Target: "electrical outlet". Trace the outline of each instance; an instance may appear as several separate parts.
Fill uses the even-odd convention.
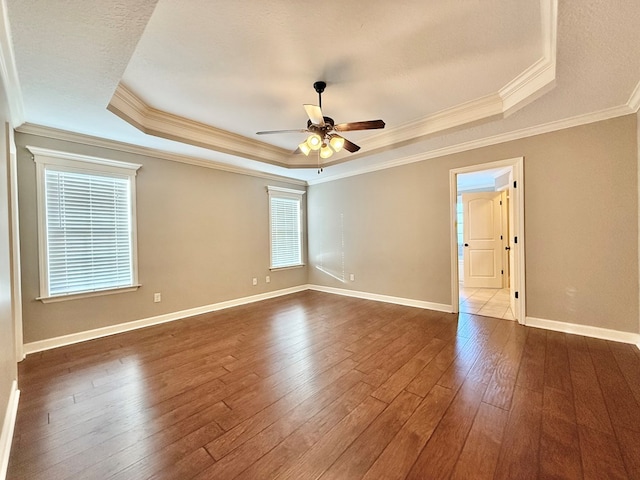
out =
[[[255,276],[252,280],[252,283],[255,287],[258,283],[258,281],[256,277]]]
[[[154,293],[154,303],[158,303],[161,302],[161,293]]]
[[[270,283],[270,276],[266,276],[265,282],[268,283]]]
[[[350,275],[350,281],[355,281],[355,276],[352,272]]]

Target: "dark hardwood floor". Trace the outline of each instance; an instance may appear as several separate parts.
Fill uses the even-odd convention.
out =
[[[632,346],[519,326],[516,322],[464,314],[454,315],[309,291],[31,355],[19,366],[20,402],[8,474],[9,479],[335,479],[520,479],[537,478],[595,479],[640,478],[640,351]]]

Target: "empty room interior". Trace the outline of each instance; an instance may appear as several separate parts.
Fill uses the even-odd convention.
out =
[[[443,1],[262,2],[142,0],[0,0],[0,286],[0,479],[417,479],[640,478],[640,27],[640,2],[531,0]]]

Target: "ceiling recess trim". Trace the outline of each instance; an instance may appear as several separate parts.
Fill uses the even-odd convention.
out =
[[[367,139],[365,150],[348,158],[350,160],[359,158],[380,150],[389,149],[396,145],[402,144],[423,137],[479,121],[489,120],[495,117],[506,117],[537,99],[555,86],[556,74],[557,26],[557,0],[541,0],[541,24],[543,39],[543,56],[514,79],[495,93],[439,112],[424,118],[389,129]],[[333,164],[340,163],[345,160],[337,159]],[[326,163],[327,167],[333,163]]]
[[[384,162],[335,175],[330,174],[314,180],[307,181],[307,185],[313,185],[378,171],[459,153],[543,134],[624,116],[635,113],[639,110],[630,105],[631,100],[627,104],[584,115],[577,116],[544,124],[513,131],[456,144]]]
[[[13,127],[17,127],[25,122],[25,115],[24,102],[19,80],[16,64],[6,2],[4,0],[0,2],[0,76],[7,92],[7,97],[10,120]]]
[[[328,166],[363,157],[407,143],[423,137],[477,122],[507,116],[530,103],[554,87],[556,74],[557,20],[557,0],[540,0],[543,54],[538,60],[515,78],[496,92],[396,127],[387,129],[360,142],[363,147],[359,153],[340,158],[322,164]],[[136,94],[120,83],[107,108],[112,112],[145,133],[225,153],[289,168],[317,168],[317,162],[300,164],[300,159],[289,151],[260,141],[158,110],[145,104]]]
[[[253,169],[239,167],[224,163],[165,151],[104,138],[33,124],[26,123],[15,130],[19,133],[31,135],[101,148],[138,155],[181,163],[233,173],[305,186],[306,181],[290,177],[258,171]]]
[[[107,108],[107,109],[146,134],[155,136],[250,159],[285,167],[289,166],[287,159],[292,154],[288,150],[217,128],[166,112],[161,111],[147,105],[129,89],[120,82]]]

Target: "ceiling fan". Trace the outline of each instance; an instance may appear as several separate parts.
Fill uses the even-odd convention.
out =
[[[319,97],[318,105],[305,104],[304,108],[309,118],[306,129],[292,130],[261,131],[257,132],[258,135],[288,133],[310,133],[309,137],[303,142],[298,147],[293,153],[297,154],[302,153],[308,156],[311,151],[318,151],[320,158],[326,159],[338,152],[343,148],[352,153],[357,152],[361,147],[334,132],[340,132],[375,129],[381,129],[385,127],[383,119],[336,124],[332,118],[323,115],[321,108],[322,104],[321,96],[326,87],[326,82],[318,81],[312,84]]]

